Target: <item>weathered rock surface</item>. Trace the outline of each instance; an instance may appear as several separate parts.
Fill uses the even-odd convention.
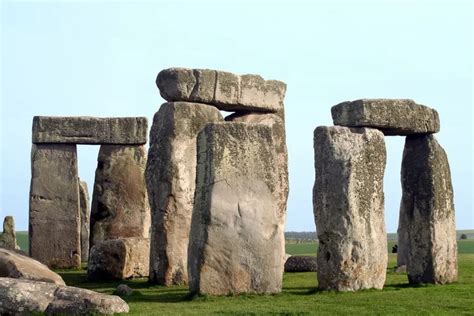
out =
[[[188,252],[189,258],[188,266],[190,291],[206,294],[219,295],[242,293],[276,293],[281,291],[284,253],[282,245],[284,241],[283,227],[278,217],[278,206],[276,159],[271,128],[264,125],[237,123],[211,123],[206,126],[198,137],[198,157],[196,191]]]
[[[87,184],[85,181],[79,181],[79,198],[81,217],[81,262],[87,262],[89,254],[90,220],[90,202]]]
[[[115,294],[121,297],[125,296],[129,296],[133,294],[134,290],[127,285],[125,284],[120,284],[119,286],[118,284]]]
[[[402,190],[401,213],[406,214],[408,221],[408,235],[409,249],[407,267],[409,283],[437,283],[442,284],[456,281],[458,272],[457,263],[457,249],[455,225],[455,214],[450,169],[447,156],[444,150],[438,143],[433,135],[413,135],[406,138],[402,164]]]
[[[67,268],[80,267],[81,258],[80,237],[80,224],[79,191],[77,169],[77,160],[76,145],[66,144],[32,144],[32,174],[30,191],[29,228],[29,246],[30,256],[51,267],[58,268]]]
[[[96,117],[58,117],[36,116],[33,119],[33,124],[32,143],[63,143],[86,144],[145,144],[147,141],[147,119],[143,117],[100,118]]]
[[[151,217],[145,181],[146,151],[143,145],[102,145],[99,152],[98,165],[96,170],[91,213],[90,240],[89,248],[105,240],[120,238],[135,237],[149,238],[150,225]]]
[[[13,250],[19,250],[20,248],[17,243],[16,238],[16,234],[14,226],[14,220],[12,216],[7,216],[4,218],[3,227],[3,231],[0,235],[0,248],[3,248]]]
[[[386,154],[383,133],[377,130],[366,128],[334,127],[317,127],[314,134],[315,163],[316,177],[313,194],[314,212],[319,244],[317,259],[318,268],[317,275],[320,288],[328,290],[349,291],[370,288],[382,289],[385,280],[387,263],[387,249],[384,219],[384,203],[383,182]]]
[[[128,305],[120,298],[116,296],[102,294],[88,290],[74,287],[60,286],[50,283],[27,280],[14,279],[10,278],[0,278],[0,314],[13,315],[28,315],[34,313],[59,314],[74,315],[127,313],[129,309]]]
[[[285,272],[316,272],[317,270],[317,258],[314,256],[290,256],[286,261],[284,268],[285,268]]]
[[[385,135],[404,135],[424,133],[437,133],[440,129],[440,123],[437,111],[424,105],[416,104],[413,100],[407,99],[363,99],[350,102],[344,102],[332,107],[331,111],[334,124],[339,125],[353,127],[371,127],[379,129],[383,131]]]
[[[148,277],[149,271],[150,240],[147,238],[136,238],[124,238],[108,240],[102,242],[95,245],[91,248],[88,266],[88,277],[94,280],[121,279],[119,280],[134,278]]]
[[[406,266],[408,262],[409,249],[409,245],[408,226],[409,225],[407,213],[401,209],[399,215],[399,220],[397,232],[397,266]]]
[[[259,124],[263,124],[272,128],[273,143],[274,143],[277,161],[277,168],[278,178],[277,193],[279,197],[278,201],[279,215],[278,215],[283,224],[286,218],[286,212],[289,189],[288,176],[288,156],[287,151],[285,126],[283,113],[274,114],[272,113],[235,113],[225,118],[226,121]]]
[[[18,253],[18,252],[0,248],[0,277],[17,278],[54,283],[60,285],[65,285],[64,281],[59,275],[52,271],[45,265],[36,260]]]
[[[207,123],[224,121],[217,108],[202,104],[182,102],[164,103],[155,115],[150,135],[150,144],[146,172],[146,178],[152,212],[151,247],[150,262],[150,280],[159,284],[166,285],[187,283],[187,251],[194,198],[196,175],[197,135]]]
[[[286,91],[286,84],[282,82],[274,80],[264,80],[260,75],[237,75],[227,72],[205,69],[170,68],[161,71],[158,75],[156,81],[158,87],[163,98],[168,101],[182,101],[204,103],[213,105],[224,111],[240,111],[244,110],[253,111],[276,112],[283,108],[283,101]]]

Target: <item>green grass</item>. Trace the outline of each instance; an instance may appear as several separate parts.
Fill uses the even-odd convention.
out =
[[[351,293],[321,292],[317,290],[316,273],[285,273],[283,281],[283,290],[281,294],[273,295],[244,295],[220,297],[201,296],[192,298],[188,295],[187,287],[183,286],[162,287],[150,285],[143,279],[139,280],[103,283],[93,283],[87,281],[84,270],[78,271],[64,271],[60,272],[67,284],[91,289],[104,293],[112,294],[117,285],[121,283],[126,283],[135,290],[133,295],[124,299],[129,303],[131,315],[157,315],[204,314],[251,315],[269,314],[290,315],[319,314],[327,315],[342,314],[407,314],[418,315],[447,314],[457,315],[461,314],[470,315],[474,314],[474,254],[460,254],[459,259],[459,281],[453,284],[438,286],[430,285],[415,287],[408,285],[406,275],[394,273],[392,269],[388,269],[386,284],[384,290],[367,290]],[[396,258],[394,254],[389,254],[389,267],[394,266]]]
[[[27,253],[28,253],[29,243],[28,236],[28,232],[26,231],[17,231],[16,233],[17,243],[20,247],[20,249]]]

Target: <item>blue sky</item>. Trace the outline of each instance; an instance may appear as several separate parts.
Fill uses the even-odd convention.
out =
[[[28,223],[28,199],[30,175],[31,125],[33,115],[145,116],[151,119],[163,101],[155,85],[156,74],[162,69],[174,66],[218,69],[238,73],[257,73],[268,79],[278,79],[287,83],[288,89],[285,102],[287,138],[289,153],[290,192],[286,230],[314,230],[311,195],[314,178],[313,145],[312,136],[315,126],[332,125],[330,107],[340,102],[362,98],[409,98],[437,109],[441,118],[441,130],[437,137],[446,150],[450,160],[455,196],[457,229],[474,228],[473,195],[473,93],[473,4],[469,1],[228,1],[149,1],[144,2],[130,1],[6,1],[1,3],[0,216],[15,215],[17,230],[26,230]],[[400,137],[386,137],[388,159],[385,177],[386,225],[389,232],[396,231],[401,193],[400,168],[404,139]],[[79,146],[79,173],[92,189],[98,146]]]

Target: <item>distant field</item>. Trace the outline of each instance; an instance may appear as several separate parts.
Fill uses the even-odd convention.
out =
[[[312,242],[310,243],[302,243],[298,244],[294,243],[286,243],[286,252],[293,255],[316,255],[317,246],[317,242]],[[458,240],[458,253],[463,254],[474,254],[474,237],[472,239],[462,240]],[[21,231],[17,233],[17,241],[21,249],[28,253],[28,237],[27,232]],[[393,246],[396,242],[396,236],[393,240],[389,235],[388,248],[388,252],[390,253]],[[474,230],[466,230],[464,231],[458,231],[458,236],[462,233],[467,233],[472,232],[473,236],[474,236]]]

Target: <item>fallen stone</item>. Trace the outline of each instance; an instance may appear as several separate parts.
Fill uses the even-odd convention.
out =
[[[405,135],[425,133],[437,133],[440,129],[440,123],[437,111],[424,105],[416,104],[413,100],[407,99],[363,99],[350,102],[344,102],[332,107],[331,111],[334,124],[337,125],[353,127],[371,127],[379,129],[386,135]]]
[[[133,237],[149,238],[149,233],[151,217],[145,181],[146,151],[143,145],[102,145],[99,150],[98,163],[96,171],[91,211],[90,240],[89,248],[103,241],[111,239]]]
[[[29,246],[30,256],[52,268],[80,268],[81,258],[80,230],[79,187],[78,182],[76,145],[66,144],[32,144],[32,174],[29,200],[30,204],[29,215]]]
[[[289,257],[285,264],[284,269],[285,267],[285,272],[316,272],[317,270],[317,258],[314,256],[293,256]]]
[[[387,248],[384,218],[384,204],[383,179],[386,160],[386,153],[383,133],[377,130],[368,128],[351,128],[335,126],[333,127],[317,127],[314,134],[314,142],[316,177],[313,195],[314,213],[319,243],[317,258],[317,276],[320,288],[325,290],[352,291],[371,288],[382,289],[386,277],[387,257]]]
[[[90,220],[90,202],[88,190],[87,183],[79,180],[79,197],[81,216],[81,262],[87,262],[89,254]]]
[[[164,103],[155,115],[150,135],[151,139],[146,171],[146,177],[152,212],[151,246],[150,263],[150,281],[163,285],[184,284],[188,282],[187,263],[187,252],[195,190],[197,153],[196,149],[197,135],[207,123],[223,121],[221,114],[217,108],[203,104],[180,102]]]
[[[125,238],[109,240],[104,241],[95,245],[91,248],[88,265],[88,278],[92,280],[108,280],[112,279],[119,280],[148,277],[149,273],[149,268],[150,240],[147,238]]]
[[[12,216],[7,216],[4,218],[3,227],[3,232],[0,236],[0,248],[3,248],[13,250],[19,250],[20,248],[17,243],[16,238],[16,234],[14,226],[14,220]]]
[[[125,313],[129,312],[129,307],[122,299],[117,296],[107,295],[84,289],[64,286],[59,286],[55,284],[28,280],[24,280],[8,278],[0,278],[0,314],[5,315],[29,315],[33,313],[44,313],[48,315],[53,314],[80,315]]]
[[[198,137],[198,157],[196,191],[188,253],[189,257],[188,266],[190,292],[214,295],[222,295],[244,293],[276,293],[281,292],[284,254],[283,250],[284,238],[283,227],[278,217],[278,205],[276,161],[271,127],[259,124],[231,123],[211,123],[206,126]]]
[[[405,265],[400,265],[402,266],[398,266],[394,268],[394,272],[397,273],[406,273],[407,271],[407,266]]]
[[[253,111],[276,112],[283,108],[283,101],[286,91],[286,84],[282,82],[274,80],[264,80],[260,75],[237,75],[227,72],[205,69],[170,68],[161,71],[158,75],[156,81],[158,87],[163,98],[168,101],[181,101],[203,103],[213,105],[224,111]]]
[[[121,297],[125,296],[129,296],[133,294],[133,289],[128,286],[125,284],[120,284],[119,286],[118,284],[115,294]]]
[[[406,138],[402,164],[402,190],[401,213],[406,214],[408,224],[407,228],[409,249],[408,255],[407,270],[409,282],[413,284],[426,283],[444,284],[456,281],[458,272],[457,261],[457,246],[455,224],[455,214],[450,169],[447,156],[444,150],[438,143],[433,135],[413,135]]]
[[[18,252],[0,248],[0,277],[15,278],[24,279],[54,283],[60,285],[65,285],[64,281],[59,275],[52,271],[45,265],[36,260],[18,253]]]
[[[101,294],[93,291],[74,287],[59,287],[55,293],[55,299],[50,303],[45,311],[45,315],[56,315],[60,314],[65,315],[81,315],[100,314],[111,315],[117,313],[129,313],[129,305],[118,296]]]
[[[109,144],[138,145],[147,143],[147,119],[143,117],[100,118],[96,117],[58,117],[36,116],[33,119],[33,124],[32,143],[62,143],[85,144]]]

